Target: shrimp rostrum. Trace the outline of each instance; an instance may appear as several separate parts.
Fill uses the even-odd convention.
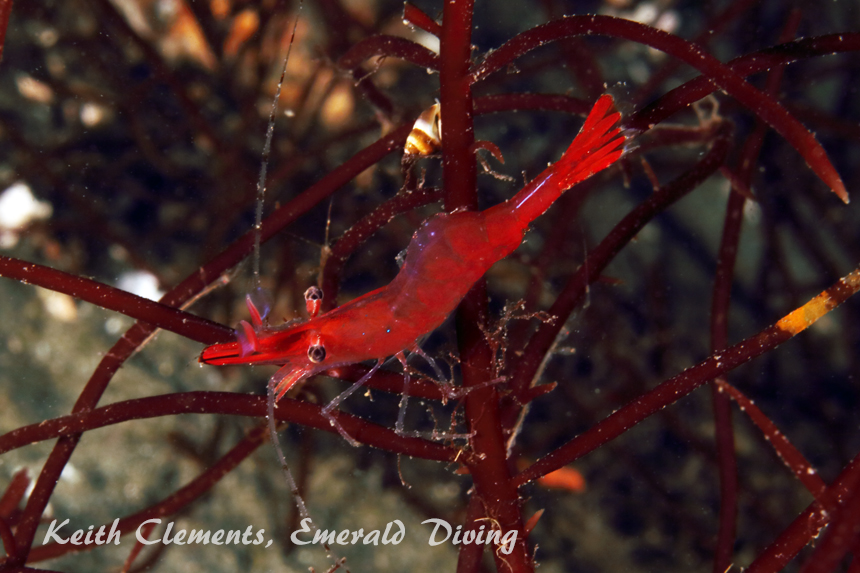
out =
[[[279,329],[267,326],[253,302],[248,298],[251,323],[241,321],[235,342],[212,345],[203,351],[199,361],[214,365],[249,364],[270,364],[282,366],[269,382],[269,390],[277,400],[298,383],[324,370],[376,359],[376,364],[366,376],[324,409],[325,414],[342,435],[354,443],[336,422],[330,411],[347,395],[358,388],[388,357],[394,355],[404,363],[404,351],[419,351],[417,341],[438,327],[457,306],[472,286],[493,264],[509,255],[519,246],[530,223],[544,212],[568,189],[611,165],[622,156],[626,139],[619,124],[620,116],[610,95],[603,95],[596,102],[579,133],[559,161],[551,165],[510,199],[484,211],[462,211],[438,214],[427,220],[415,233],[407,249],[405,261],[398,274],[390,283],[323,314],[316,315],[318,292],[311,288],[306,295],[311,319]]]

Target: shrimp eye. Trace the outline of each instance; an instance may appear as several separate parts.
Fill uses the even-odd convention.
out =
[[[311,362],[316,363],[321,363],[325,359],[326,355],[325,348],[321,345],[311,345],[308,350],[308,357]]]
[[[312,286],[305,291],[304,296],[306,303],[306,308],[311,319],[318,315],[321,308],[323,296],[323,291],[319,288],[315,286]]]
[[[311,286],[305,291],[304,295],[305,301],[317,301],[323,299],[323,291],[319,288],[315,286]]]

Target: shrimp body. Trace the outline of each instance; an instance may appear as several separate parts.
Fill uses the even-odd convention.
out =
[[[273,379],[278,400],[296,383],[323,370],[398,354],[415,347],[420,338],[440,326],[457,306],[472,286],[493,264],[512,253],[521,243],[529,224],[540,215],[567,189],[614,163],[623,153],[624,136],[616,125],[620,118],[611,96],[605,94],[596,103],[577,137],[559,161],[551,165],[509,200],[481,212],[465,211],[438,214],[427,221],[417,230],[408,247],[404,263],[396,277],[388,284],[330,311],[299,324],[290,324],[281,329],[264,326],[250,303],[255,326],[243,321],[235,342],[213,345],[203,351],[199,361],[209,364],[278,364],[283,366]]]

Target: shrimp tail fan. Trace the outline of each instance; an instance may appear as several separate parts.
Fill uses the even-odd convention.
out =
[[[622,114],[615,109],[614,98],[610,95],[602,95],[594,105],[579,133],[559,161],[552,166],[558,188],[564,191],[615,163],[625,152],[624,145],[626,138],[618,124]]]
[[[545,211],[567,190],[613,164],[626,152],[627,135],[618,124],[622,115],[615,109],[614,98],[610,95],[603,95],[596,102],[578,134],[559,161],[551,165],[507,202],[487,211],[488,222],[500,217],[497,227],[509,226],[517,228],[519,233]]]

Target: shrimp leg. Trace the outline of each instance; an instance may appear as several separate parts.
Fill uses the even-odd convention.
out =
[[[343,428],[332,413],[343,401],[362,387],[379,368],[384,363],[384,359],[378,359],[376,364],[361,378],[346,390],[338,395],[328,404],[322,409],[322,413],[337,430],[349,443],[355,447],[359,445],[357,441],[349,435],[347,431]]]
[[[395,432],[400,435],[406,435],[404,424],[409,395],[409,388],[411,380],[410,373],[408,369],[407,360],[403,352],[401,352],[396,355],[402,366],[404,373],[404,383],[399,408],[397,420],[395,426]]]
[[[435,429],[431,432],[405,431],[405,416],[408,402],[411,377],[405,353],[401,352],[396,355],[404,370],[404,384],[395,429],[396,433],[403,436],[422,437],[428,437],[432,439],[444,439],[448,440],[459,439],[470,439],[472,434],[440,432]],[[464,393],[461,389],[457,389],[447,382],[443,373],[436,361],[425,353],[416,344],[409,353],[419,355],[432,367],[437,378],[442,386],[443,398],[443,405],[448,399],[461,397]],[[465,390],[469,391],[485,386],[482,384]],[[494,384],[500,382],[502,378],[491,381],[486,384]]]

